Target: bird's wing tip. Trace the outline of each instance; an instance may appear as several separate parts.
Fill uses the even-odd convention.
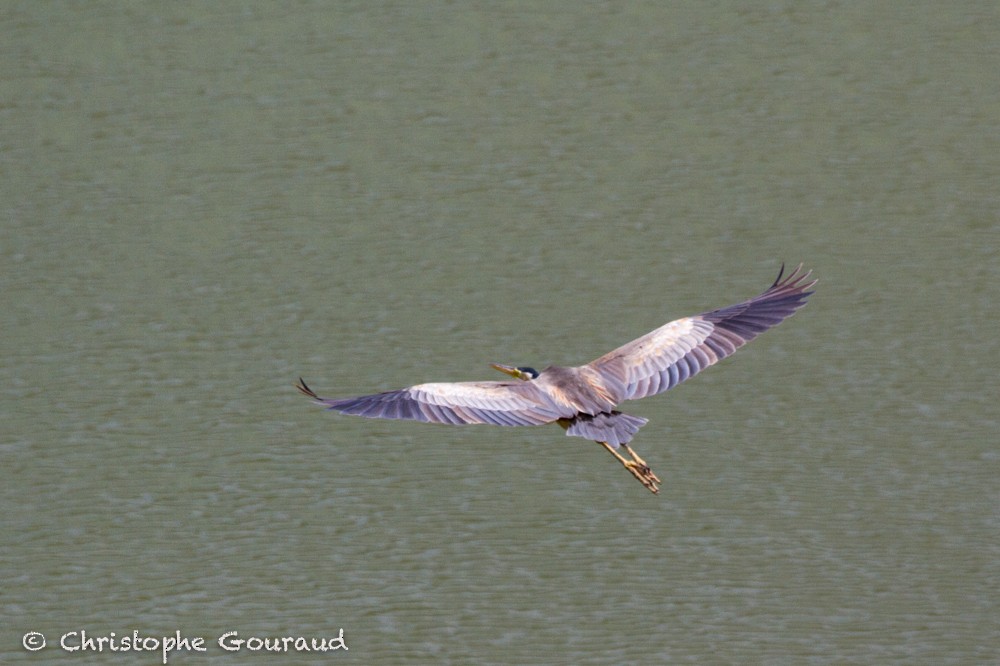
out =
[[[295,385],[296,388],[303,394],[318,401],[322,399],[306,384],[304,380],[300,377]]]
[[[796,287],[802,290],[808,289],[814,286],[818,281],[815,277],[810,281],[813,271],[810,269],[803,272],[804,262],[800,262],[785,278],[785,272],[786,264],[782,261],[779,273],[777,277],[769,289],[773,289],[779,287]]]

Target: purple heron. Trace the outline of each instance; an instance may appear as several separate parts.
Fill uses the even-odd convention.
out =
[[[731,306],[672,321],[584,365],[573,367],[550,366],[540,372],[532,368],[494,364],[490,366],[519,380],[417,384],[407,388],[370,395],[335,399],[320,398],[300,377],[297,389],[332,411],[371,418],[411,420],[444,424],[489,424],[507,426],[528,426],[558,423],[569,435],[593,440],[605,447],[645,488],[657,494],[661,480],[628,444],[648,419],[622,413],[615,408],[620,402],[642,398],[664,392],[730,355],[759,334],[783,321],[804,305],[816,280],[809,280],[811,272],[803,272],[801,264],[783,280],[784,265],[774,283],[760,295]],[[621,448],[630,458],[620,455]]]

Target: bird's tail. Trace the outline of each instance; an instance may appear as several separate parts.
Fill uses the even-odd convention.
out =
[[[617,411],[609,412],[605,412],[595,415],[579,415],[570,420],[566,435],[606,442],[616,450],[621,444],[628,444],[641,427],[647,423],[648,419],[625,414]]]

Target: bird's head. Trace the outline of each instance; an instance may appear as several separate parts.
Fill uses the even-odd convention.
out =
[[[529,381],[538,377],[539,375],[538,371],[530,367],[517,367],[493,363],[495,364],[490,364],[492,368],[516,378],[525,381]]]

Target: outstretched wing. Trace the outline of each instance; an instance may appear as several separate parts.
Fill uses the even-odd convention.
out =
[[[773,285],[761,294],[736,305],[673,321],[595,360],[588,365],[601,375],[614,399],[618,401],[647,397],[667,390],[728,356],[761,333],[777,325],[804,305],[816,280],[809,280],[812,271],[803,272],[801,264],[783,280],[784,265]]]
[[[343,413],[373,418],[414,420],[424,422],[460,425],[467,424],[489,424],[507,426],[526,426],[550,423],[573,414],[564,414],[535,386],[528,382],[517,381],[438,383],[428,383],[372,395],[338,399],[321,398],[300,379],[297,387],[300,391],[331,410]]]

